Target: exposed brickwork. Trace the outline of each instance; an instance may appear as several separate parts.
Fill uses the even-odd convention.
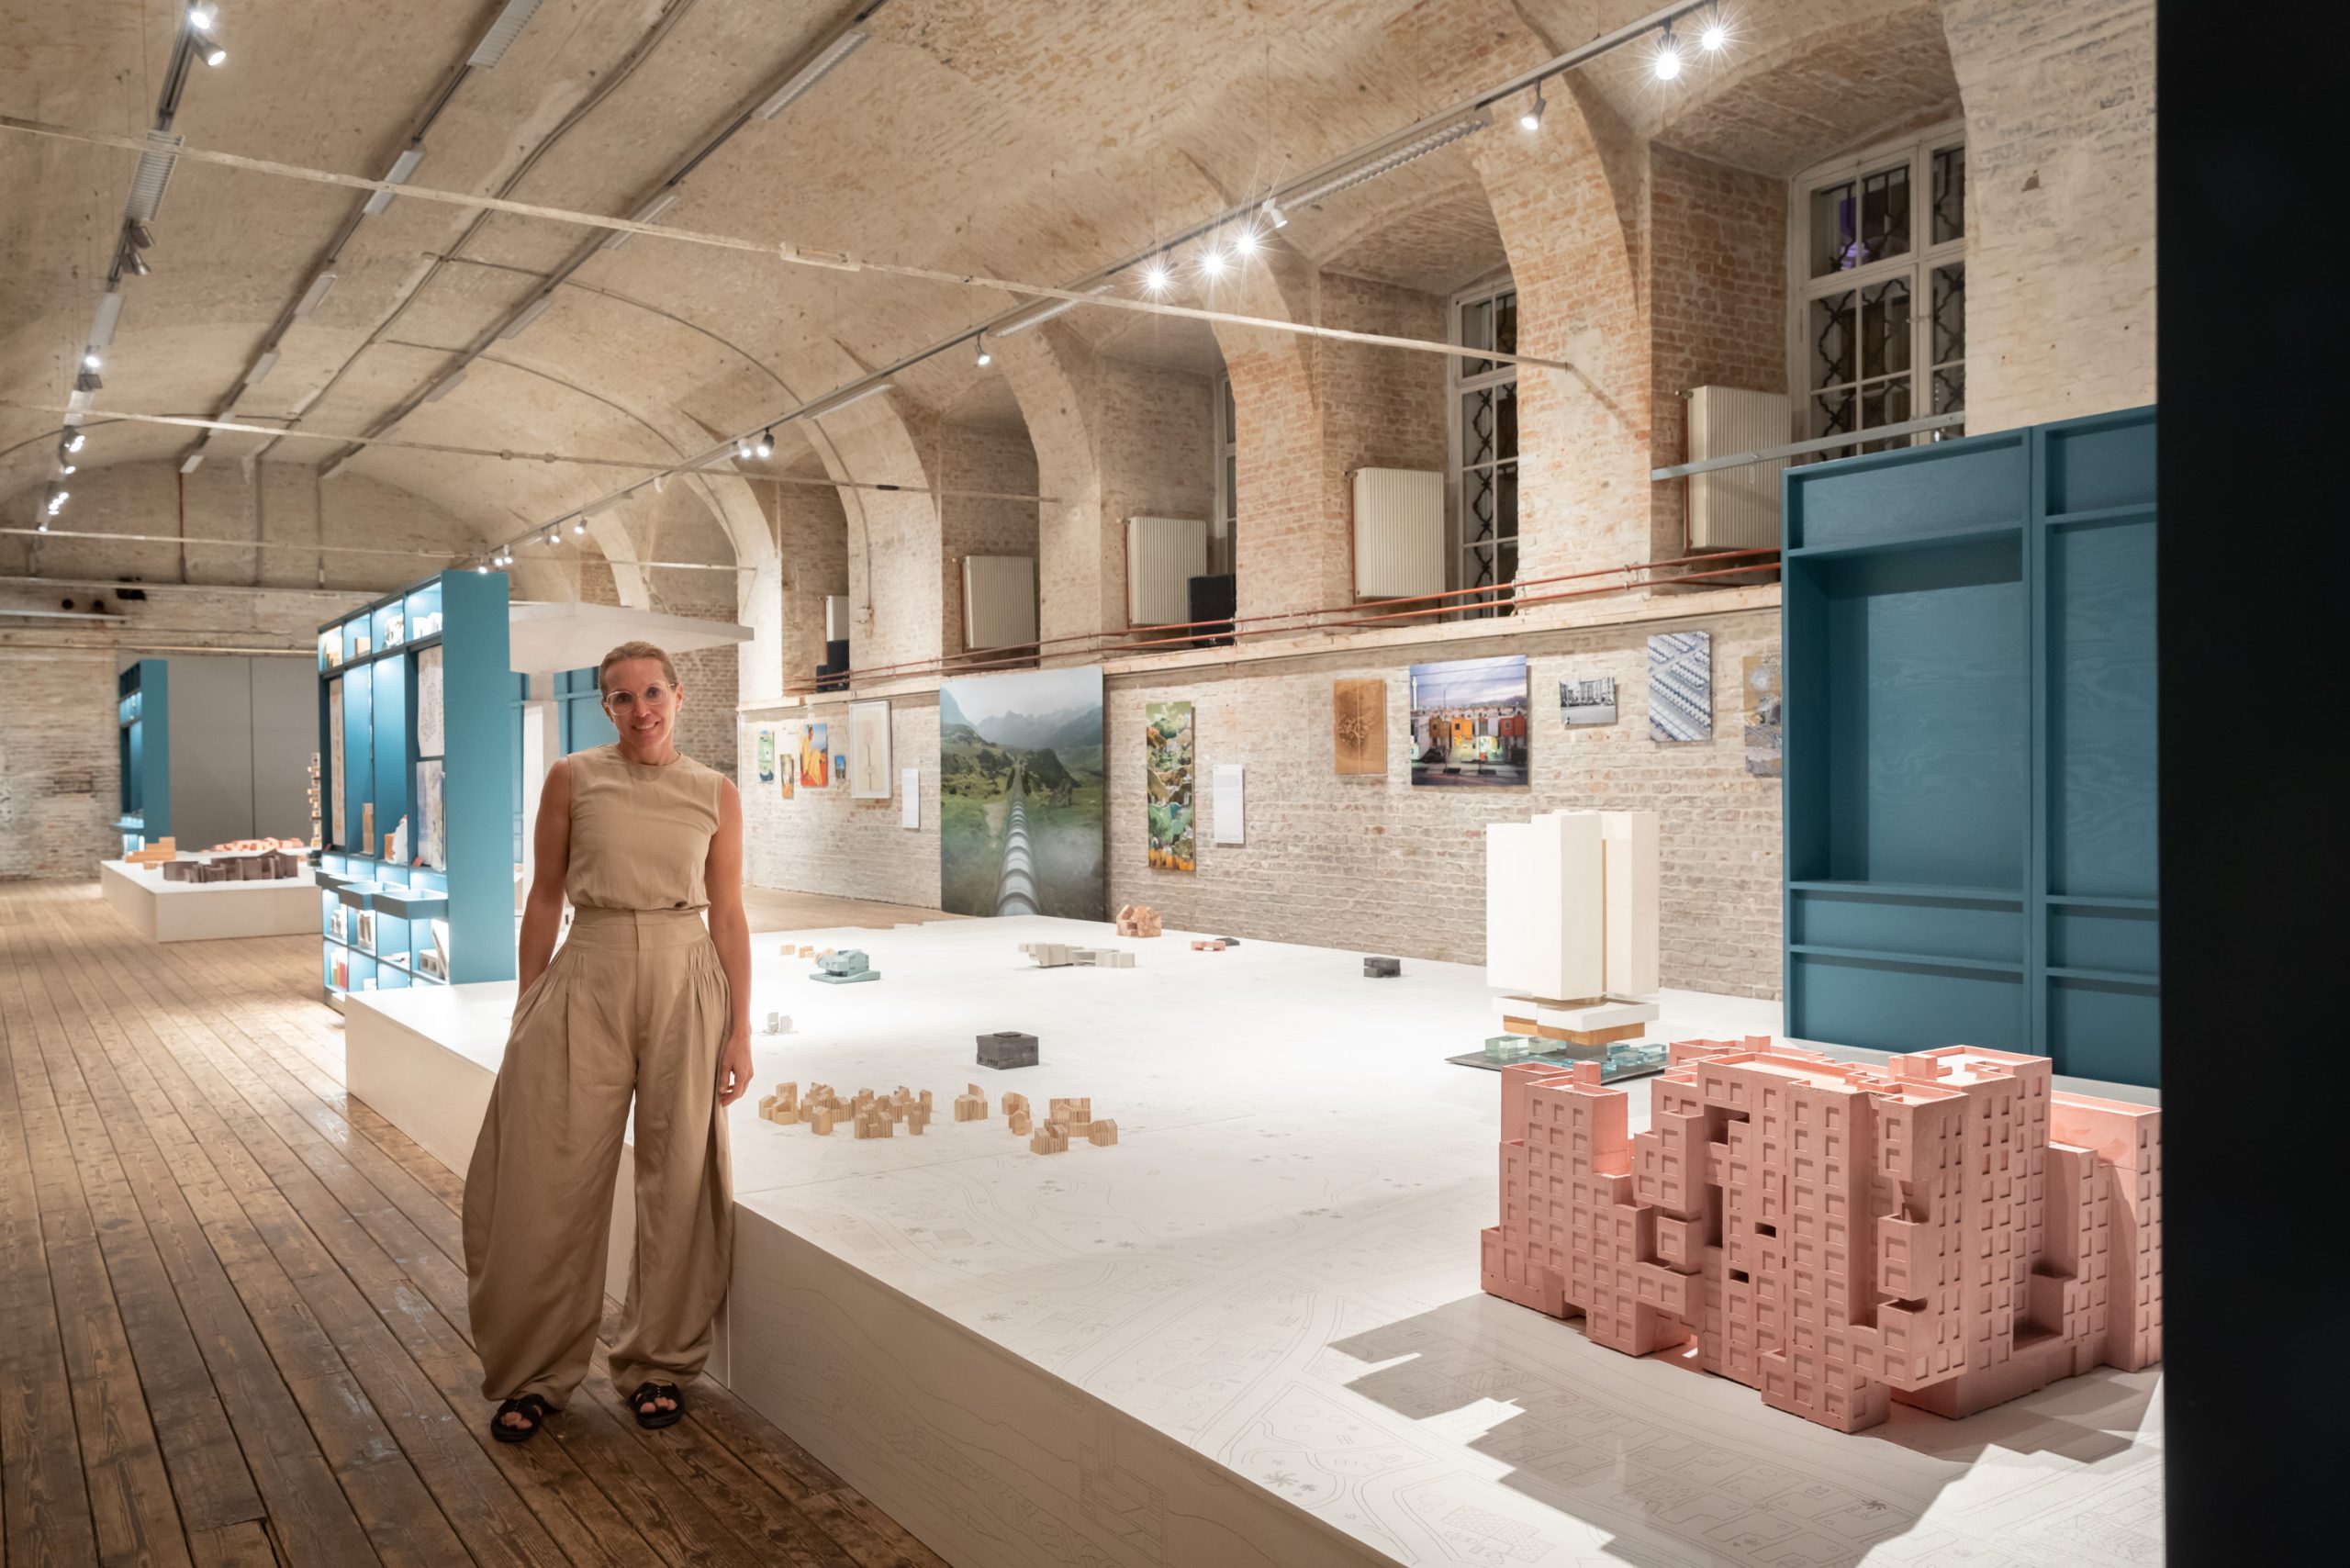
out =
[[[1651,456],[1656,466],[1686,461],[1686,391],[1706,385],[1778,393],[1786,386],[1785,347],[1787,189],[1785,181],[1734,169],[1657,144],[1651,149],[1647,256],[1651,377]],[[1683,554],[1684,491],[1680,484],[1651,485],[1651,539],[1662,558]]]
[[[934,695],[891,700],[892,797],[890,801],[854,801],[845,780],[820,789],[796,788],[791,799],[783,799],[778,782],[761,785],[756,777],[756,734],[763,725],[778,731],[777,767],[797,767],[796,734],[810,721],[826,723],[829,742],[845,753],[848,715],[845,704],[830,703],[794,711],[789,719],[746,721],[739,732],[742,765],[737,781],[744,802],[747,882],[754,886],[826,893],[934,909],[938,906],[941,871],[937,826],[938,712]],[[923,797],[919,831],[901,828],[896,777],[909,767],[921,770]]]
[[[1107,829],[1110,903],[1149,902],[1173,925],[1458,961],[1483,960],[1484,823],[1553,810],[1647,809],[1660,812],[1662,839],[1662,970],[1664,985],[1762,997],[1778,994],[1780,977],[1780,781],[1747,776],[1737,706],[1740,659],[1777,648],[1775,616],[1750,613],[1690,622],[1714,633],[1715,739],[1667,745],[1649,739],[1646,711],[1646,627],[1533,633],[1489,645],[1443,649],[1444,658],[1522,650],[1530,655],[1534,781],[1528,790],[1416,789],[1409,784],[1407,654],[1326,657],[1289,665],[1111,678],[1107,695],[1111,800]],[[1195,703],[1199,868],[1189,874],[1149,870],[1146,861],[1142,734],[1145,704],[1179,698]],[[1383,778],[1343,778],[1333,772],[1332,681],[1343,678],[1382,678],[1388,684],[1389,773]],[[1617,682],[1619,722],[1611,727],[1566,729],[1558,717],[1560,679],[1612,674]],[[1235,761],[1248,767],[1248,844],[1214,845],[1211,768]]]
[[[782,565],[782,622],[783,678],[788,681],[806,681],[825,657],[824,599],[829,595],[845,596],[849,590],[848,526],[839,491],[801,485],[779,484],[770,487]]]
[[[1990,431],[2142,405],[2155,398],[2154,6],[2146,0],[1945,0],[1941,8],[1965,110],[1969,175],[1967,197],[1968,429]]]
[[[941,498],[942,647],[949,655],[965,649],[961,563],[966,555],[1037,556],[1039,520],[1037,502],[947,495]],[[1037,463],[1025,431],[942,423],[937,431],[938,454],[934,464],[943,488],[989,490],[1009,495],[1037,495]]]
[[[106,825],[118,814],[118,773],[113,699],[115,678],[122,660],[107,648],[50,652],[10,647],[6,652],[9,701],[0,705],[0,879],[95,876],[97,860],[120,853],[119,840]]]

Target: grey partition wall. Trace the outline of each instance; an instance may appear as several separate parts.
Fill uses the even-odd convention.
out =
[[[315,747],[314,677],[308,659],[185,655],[167,659],[170,745],[168,776],[169,831],[183,850],[198,850],[218,843],[267,836],[308,839],[308,831],[307,761]]]

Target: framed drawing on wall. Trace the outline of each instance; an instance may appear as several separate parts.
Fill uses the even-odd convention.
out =
[[[850,705],[847,771],[853,799],[887,801],[890,795],[890,723],[889,704],[884,700]]]

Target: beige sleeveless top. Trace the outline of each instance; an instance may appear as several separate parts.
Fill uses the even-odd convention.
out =
[[[719,821],[723,776],[686,756],[662,766],[633,763],[621,756],[617,744],[608,744],[570,755],[570,831],[565,893],[574,908],[706,909],[705,864]]]

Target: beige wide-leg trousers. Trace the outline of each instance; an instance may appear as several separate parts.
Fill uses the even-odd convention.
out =
[[[716,1083],[730,1018],[728,982],[714,946],[697,911],[581,909],[549,966],[519,1000],[499,1073],[466,1177],[463,1226],[472,1324],[488,1399],[536,1392],[559,1410],[587,1372],[601,1314],[611,1205],[622,1137],[634,1097],[635,1245],[621,1333],[610,1355],[612,1381],[623,1395],[649,1378],[685,1383],[702,1370],[730,1273],[733,1211],[727,1137]]]

